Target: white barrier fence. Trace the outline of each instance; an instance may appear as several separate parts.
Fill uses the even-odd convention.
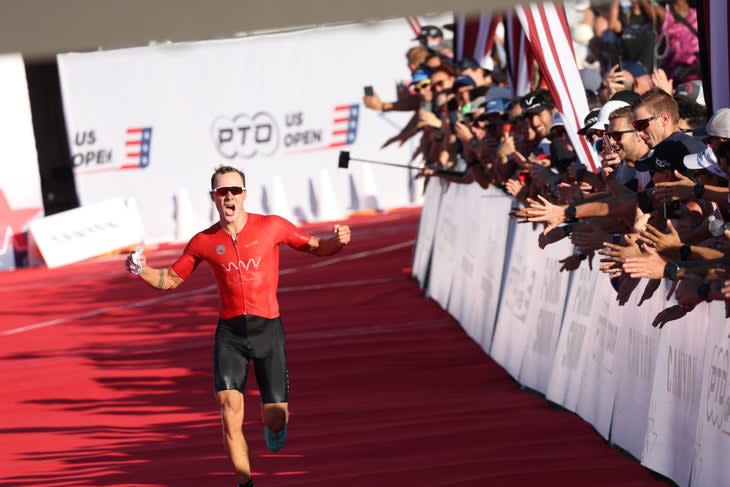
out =
[[[687,487],[730,485],[730,469],[723,461],[730,453],[730,390],[726,384],[730,363],[730,327],[723,302],[703,303],[682,319],[668,323],[662,330],[650,326],[659,311],[675,303],[666,301],[667,289],[662,285],[642,306],[637,306],[647,281],[641,281],[626,304],[620,307],[610,280],[596,269],[590,270],[585,262],[574,273],[560,272],[560,260],[573,253],[567,240],[541,250],[537,244],[540,229],[511,223],[507,214],[513,200],[496,189],[482,190],[476,185],[455,185],[432,179],[427,188],[414,259],[413,274],[428,294],[461,323],[466,332],[519,382],[546,395],[548,399],[580,415],[606,439],[639,459],[645,466]]]

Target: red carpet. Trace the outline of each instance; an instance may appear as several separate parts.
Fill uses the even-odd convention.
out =
[[[419,213],[410,210],[351,220],[355,242],[336,258],[320,259],[282,248],[281,308],[288,339],[292,417],[288,444],[278,455],[266,452],[255,389],[247,396],[245,430],[251,451],[256,486],[524,486],[664,486],[634,460],[609,447],[591,427],[572,413],[556,411],[544,398],[524,392],[462,332],[457,323],[422,293],[408,275]],[[123,271],[121,257],[111,257],[55,270],[31,269],[1,275],[0,342],[3,399],[0,405],[0,486],[231,486],[235,484],[221,445],[219,420],[210,373],[217,298],[207,266],[201,266],[181,288],[165,295],[138,282]],[[181,248],[149,252],[151,265],[169,265]],[[249,389],[256,388],[251,373]]]

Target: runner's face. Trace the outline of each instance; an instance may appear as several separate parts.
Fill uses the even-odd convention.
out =
[[[211,197],[215,203],[216,208],[219,214],[221,223],[231,223],[240,218],[243,212],[243,205],[248,192],[244,190],[241,194],[235,195],[229,190],[223,197],[219,195],[214,191],[211,192]],[[241,176],[235,172],[220,174],[215,177],[215,188],[226,187],[243,187],[243,182]]]

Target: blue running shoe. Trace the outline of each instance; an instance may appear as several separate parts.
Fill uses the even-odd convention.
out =
[[[282,431],[276,433],[272,432],[265,425],[264,430],[264,436],[267,447],[273,452],[279,451],[284,445],[286,443],[288,430],[286,425]]]

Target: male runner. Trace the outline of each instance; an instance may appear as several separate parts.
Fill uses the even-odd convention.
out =
[[[240,487],[252,487],[250,460],[242,429],[244,414],[243,392],[245,387],[248,361],[252,359],[261,397],[265,440],[269,450],[278,451],[286,441],[288,416],[288,378],[285,349],[285,336],[279,316],[279,308],[276,294],[279,275],[279,244],[285,243],[296,249],[320,256],[334,255],[350,242],[350,228],[345,225],[334,225],[334,237],[323,239],[306,234],[279,216],[248,213],[243,209],[247,194],[244,172],[229,166],[219,166],[212,175],[210,195],[220,216],[217,223],[195,235],[188,243],[181,257],[169,268],[160,269],[147,266],[144,256],[133,253],[126,260],[126,268],[151,286],[161,290],[177,288],[203,260],[213,268],[219,291],[220,313],[215,339],[214,354],[215,390],[221,410],[224,446],[236,473]]]

